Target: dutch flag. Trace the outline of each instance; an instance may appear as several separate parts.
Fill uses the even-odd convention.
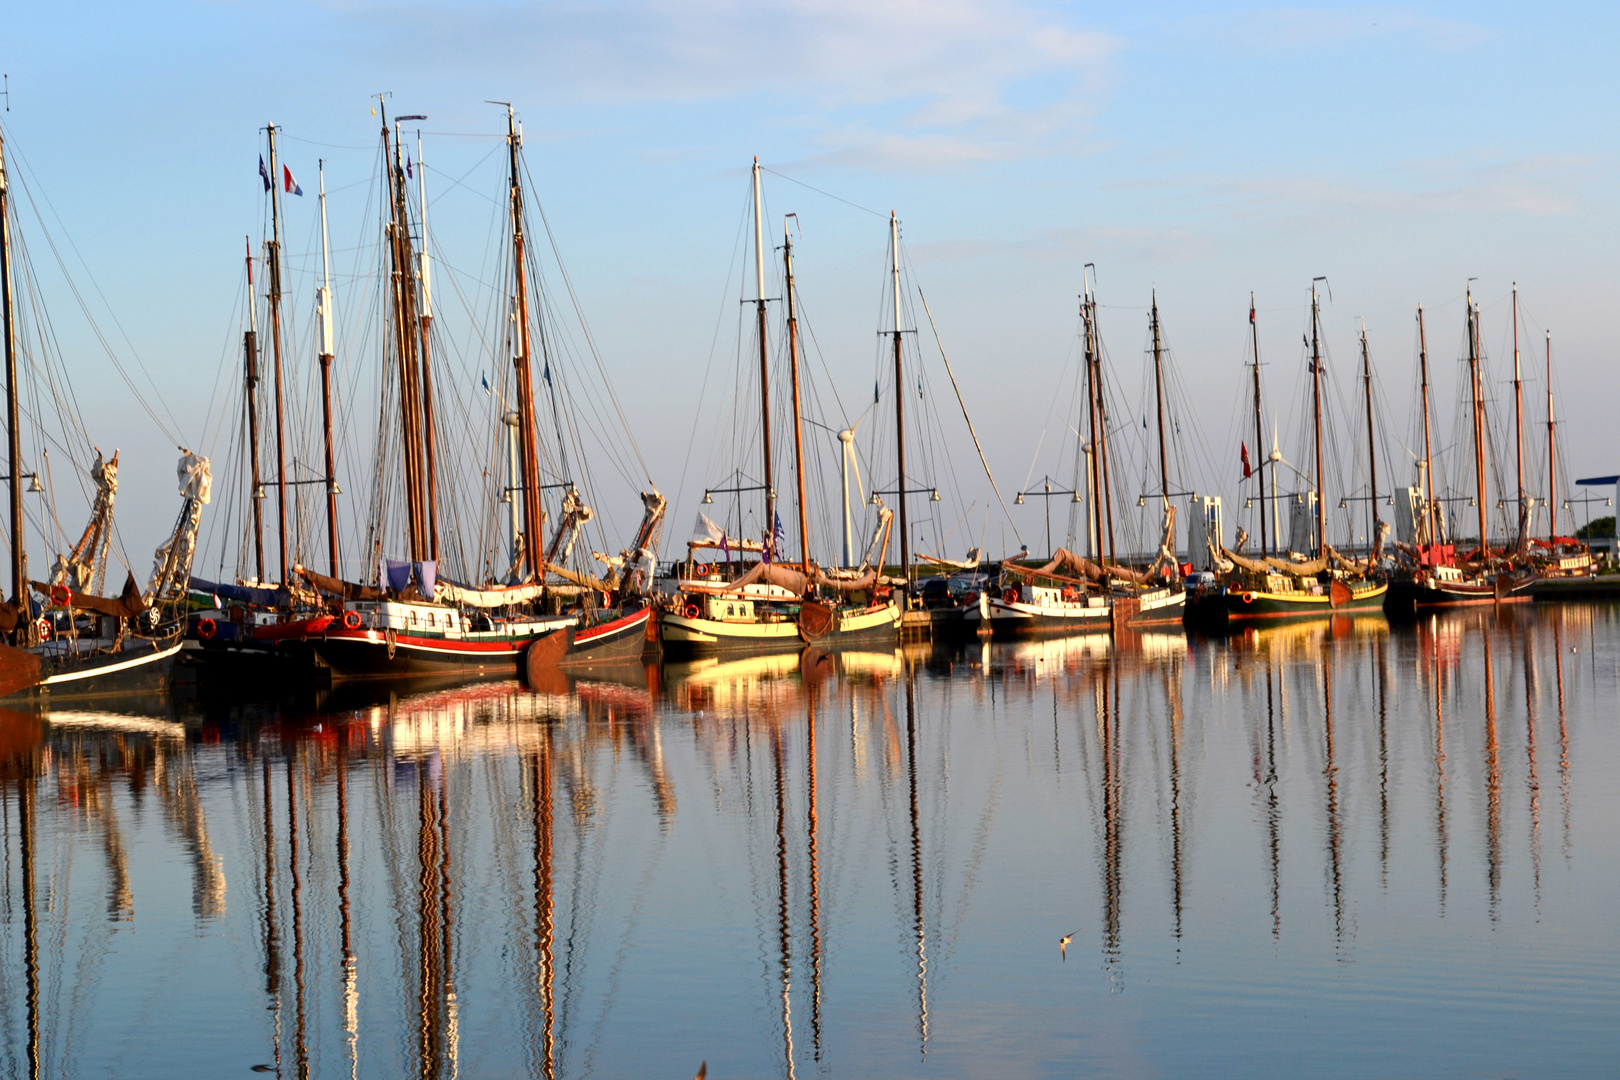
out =
[[[297,183],[289,167],[283,164],[284,184],[284,191],[295,195],[302,196],[301,186]]]

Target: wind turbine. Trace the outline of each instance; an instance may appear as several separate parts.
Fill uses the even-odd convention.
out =
[[[843,507],[842,566],[847,568],[853,565],[853,522],[849,486],[851,467],[854,469],[857,488],[864,505],[865,498],[859,474],[858,459],[854,445],[856,432],[868,413],[864,413],[850,428],[836,432],[841,446],[841,474]]]

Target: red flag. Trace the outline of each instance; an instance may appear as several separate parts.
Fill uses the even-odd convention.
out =
[[[1243,476],[1246,480],[1252,476],[1252,469],[1248,450],[1246,444],[1240,444],[1241,450],[1241,459],[1243,470]]]

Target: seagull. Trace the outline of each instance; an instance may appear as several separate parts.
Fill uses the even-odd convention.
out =
[[[1072,933],[1064,935],[1060,939],[1060,950],[1063,960],[1066,961],[1066,946],[1072,942]]]

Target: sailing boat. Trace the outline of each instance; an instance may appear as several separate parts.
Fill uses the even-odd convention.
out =
[[[1365,561],[1344,557],[1327,543],[1324,482],[1325,466],[1323,438],[1323,375],[1317,283],[1319,278],[1312,281],[1311,299],[1310,368],[1312,387],[1315,477],[1310,497],[1315,512],[1305,533],[1315,558],[1248,557],[1221,547],[1223,582],[1198,600],[1194,620],[1202,628],[1218,630],[1234,623],[1276,618],[1340,614],[1380,607],[1389,588],[1378,573],[1380,533],[1375,534],[1373,555]],[[1258,427],[1259,397],[1255,394]]]
[[[1479,604],[1529,600],[1536,574],[1523,566],[1527,563],[1529,502],[1524,492],[1522,446],[1522,384],[1517,343],[1517,302],[1514,298],[1516,416],[1520,550],[1512,553],[1492,552],[1488,543],[1488,515],[1486,495],[1486,418],[1477,306],[1469,288],[1466,295],[1466,334],[1475,490],[1479,544],[1475,551],[1459,558],[1454,543],[1438,543],[1440,511],[1430,493],[1427,503],[1430,543],[1396,546],[1402,563],[1392,580],[1385,610],[1394,615],[1409,615],[1419,610]],[[1425,474],[1433,476],[1429,444],[1428,385],[1426,347],[1420,308],[1419,317],[1425,439]]]
[[[376,585],[351,583],[297,564],[292,570],[309,586],[341,603],[341,608],[302,627],[297,638],[337,679],[441,674],[510,676],[540,660],[546,665],[641,656],[649,613],[640,591],[650,575],[665,502],[656,490],[642,494],[645,513],[633,545],[613,561],[605,579],[567,569],[575,543],[594,513],[573,481],[547,485],[541,474],[533,379],[534,356],[519,129],[509,104],[507,142],[516,405],[509,496],[514,501],[512,584],[466,585],[441,577],[438,467],[431,356],[432,293],[424,230],[425,194],[415,223],[411,218],[400,122],[420,117],[397,117],[392,133],[379,101],[389,214],[386,226],[391,271],[388,348],[396,368],[408,560],[385,560]],[[551,541],[542,544],[543,488],[561,488],[561,512]],[[550,637],[544,652],[530,656],[533,645]],[[420,253],[413,244],[413,225],[425,243]]]
[[[1597,574],[1597,567],[1586,544],[1573,537],[1560,537],[1557,532],[1557,448],[1552,375],[1551,334],[1547,331],[1545,341],[1547,410],[1548,482],[1546,504],[1549,512],[1548,535],[1546,541],[1534,537],[1531,542],[1538,550],[1535,561],[1538,576],[1544,578],[1588,577]]]
[[[1109,414],[1094,291],[1087,275],[1081,300],[1089,442],[1082,449],[1086,457],[1086,486],[1093,497],[1089,500],[1087,528],[1094,558],[1087,558],[1058,547],[1045,565],[1029,569],[1010,559],[1000,564],[1002,591],[983,590],[967,613],[967,622],[996,637],[1033,633],[1097,631],[1181,623],[1187,594],[1178,584],[1180,567],[1175,554],[1176,508],[1171,502],[1165,425],[1163,351],[1155,292],[1150,319],[1153,347],[1158,426],[1158,459],[1164,533],[1156,557],[1144,570],[1125,565],[1116,554],[1108,426]]]
[[[210,500],[211,476],[207,459],[183,450],[179,470],[182,510],[169,539],[157,549],[152,577],[143,591],[129,575],[120,597],[97,595],[105,576],[119,455],[104,463],[99,453],[90,471],[97,493],[89,524],[75,549],[58,559],[49,582],[28,579],[23,504],[24,478],[34,481],[31,490],[44,492],[37,475],[23,473],[18,352],[18,302],[14,270],[13,206],[2,138],[0,134],[0,315],[3,319],[9,509],[10,599],[0,604],[0,695],[43,693],[55,699],[166,689],[170,670],[181,647],[189,578],[202,506]],[[29,596],[30,590],[47,600],[44,606]]]
[[[760,167],[756,157],[752,172],[756,306],[756,330],[759,352],[763,482],[755,486],[736,485],[727,492],[763,491],[767,537],[757,542],[729,536],[722,528],[700,515],[701,535],[690,543],[687,562],[658,616],[663,649],[677,657],[741,650],[760,652],[797,650],[809,641],[824,647],[894,641],[902,611],[879,579],[888,545],[892,512],[883,508],[874,540],[876,564],[865,564],[851,577],[832,577],[820,570],[809,558],[807,497],[804,470],[797,314],[791,239],[784,222],[785,287],[800,554],[797,566],[780,562],[784,538],[777,509],[771,440],[769,366]],[[863,597],[864,602],[826,602],[810,595],[812,590]],[[750,567],[730,562],[731,551],[759,553],[759,561]],[[697,560],[699,549],[723,549],[726,562]],[[899,381],[900,343],[897,314],[895,340],[897,375]],[[902,479],[901,509],[903,530],[904,496]],[[897,415],[903,425],[903,406]]]

